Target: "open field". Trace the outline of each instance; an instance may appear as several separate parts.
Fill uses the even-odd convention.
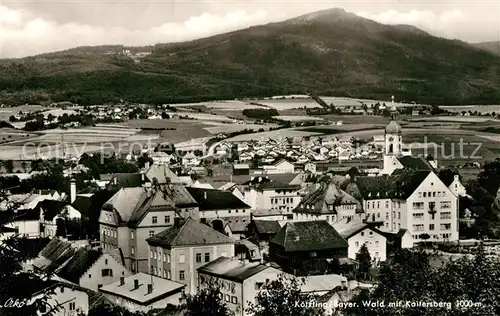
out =
[[[326,120],[333,121],[341,121],[345,124],[361,124],[359,123],[368,124],[387,124],[390,122],[390,118],[386,117],[379,116],[365,115],[320,115],[314,117],[320,117]],[[400,120],[404,120],[404,117],[401,117]]]
[[[290,129],[282,129],[280,130],[264,132],[240,135],[227,139],[229,141],[240,142],[245,141],[256,140],[279,139],[287,137],[301,137],[317,135],[321,135],[321,133],[307,132],[298,130]]]
[[[261,104],[268,107],[273,108],[279,111],[282,110],[301,108],[315,108],[322,107],[318,103],[311,99],[279,99],[275,100],[256,100],[252,102]]]
[[[205,127],[204,129],[210,133],[212,134],[225,133],[229,133],[241,131],[246,129],[250,129],[256,131],[260,129],[268,130],[272,128],[279,126],[275,124],[267,124],[263,125],[257,124],[218,124],[218,125],[211,127]]]
[[[51,108],[44,107],[40,105],[23,105],[21,106],[1,108],[0,109],[0,120],[9,121],[10,116],[15,115],[19,115],[19,112],[28,113],[32,112],[50,110]]]
[[[273,118],[282,120],[286,121],[295,122],[308,121],[312,121],[316,120],[321,121],[325,119],[319,117],[309,116],[305,115],[305,116],[296,115],[292,115],[288,116],[281,115],[279,116],[274,116]]]
[[[216,115],[205,113],[182,112],[167,112],[170,117],[174,119],[176,119],[176,117],[185,116],[198,120],[217,121],[223,121],[232,122],[233,120],[226,116],[220,115]]]

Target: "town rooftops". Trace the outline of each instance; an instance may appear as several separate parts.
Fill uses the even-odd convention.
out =
[[[34,268],[43,271],[47,273],[52,273],[71,257],[75,253],[75,249],[72,247],[71,243],[62,240],[55,236],[41,251],[35,259],[34,258],[33,264]]]
[[[186,285],[174,281],[161,278],[144,273],[139,273],[123,279],[123,285],[121,280],[104,286],[99,289],[99,292],[112,295],[117,296],[140,305],[146,306],[177,293],[181,292],[186,286]],[[151,293],[148,293],[150,285],[152,284]]]
[[[372,230],[378,233],[380,231],[374,227],[376,226],[376,225],[372,223],[367,223],[360,221],[351,221],[347,223],[343,222],[340,222],[332,226],[336,229],[336,230],[343,238],[347,240],[349,238],[355,235],[359,232],[367,228]]]
[[[258,262],[246,263],[242,261],[236,259],[232,259],[227,257],[220,257],[215,260],[199,268],[198,269],[198,273],[204,274],[215,277],[240,283],[249,278],[267,269],[272,269],[276,270],[277,274],[282,273],[278,269],[262,264]]]
[[[79,248],[74,254],[69,261],[66,262],[56,273],[56,275],[63,279],[71,282],[75,284],[79,284],[79,280],[84,274],[103,254],[103,252],[98,250],[86,248]]]
[[[117,173],[115,174],[106,174],[100,175],[101,179],[105,181],[109,181],[106,187],[109,190],[117,190],[121,188],[128,187],[138,187],[142,185],[142,173]]]
[[[319,214],[337,214],[335,207],[343,205],[347,205],[351,204],[356,205],[361,209],[360,203],[352,196],[339,188],[333,183],[322,182],[316,185],[316,189],[313,190],[304,197],[298,207],[293,211],[295,212]]]
[[[130,227],[139,223],[149,211],[160,210],[173,210],[177,207],[197,206],[197,203],[188,192],[185,187],[178,185],[169,185],[162,189],[150,188],[122,188],[110,199],[103,205],[103,209],[108,210],[116,210],[119,216],[119,221],[127,223]]]
[[[206,225],[199,222],[189,217],[184,223],[177,223],[173,226],[146,240],[150,245],[164,247],[168,248],[173,247],[182,247],[223,244],[235,244],[234,240]]]
[[[281,227],[281,226],[278,221],[274,220],[269,221],[263,220],[254,220],[253,223],[258,234],[276,234],[280,231]]]
[[[338,248],[347,248],[349,243],[342,237],[339,234],[327,221],[322,220],[320,221],[288,222],[273,238],[270,243],[283,247],[285,251],[289,252],[302,251],[313,251]]]
[[[161,165],[153,164],[149,169],[145,171],[145,175],[148,181],[153,182],[154,178],[160,184],[164,184],[168,182],[173,183],[181,183],[181,182],[177,175],[165,165]]]
[[[200,211],[222,210],[229,209],[248,209],[251,207],[245,203],[233,194],[232,192],[213,189],[198,188],[192,187],[188,187],[187,190],[196,201],[199,205]]]

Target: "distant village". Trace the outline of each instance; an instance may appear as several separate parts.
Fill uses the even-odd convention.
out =
[[[85,314],[96,304],[111,304],[133,311],[146,312],[183,304],[184,294],[193,294],[211,284],[218,284],[223,300],[235,315],[248,315],[247,308],[265,283],[282,275],[303,276],[307,279],[301,291],[318,295],[332,313],[339,302],[346,302],[362,290],[376,287],[377,283],[370,276],[361,280],[350,277],[359,267],[359,254],[362,248],[368,250],[370,267],[377,270],[397,249],[411,249],[426,242],[455,244],[459,239],[459,221],[468,225],[474,222],[473,209],[482,206],[462,201],[473,201],[458,175],[444,180],[438,176],[438,162],[430,158],[413,156],[403,143],[402,128],[397,122],[397,109],[393,106],[389,108],[392,118],[382,137],[376,137],[361,150],[355,150],[356,139],[289,138],[278,140],[227,142],[223,133],[212,143],[213,156],[207,164],[201,147],[199,155],[187,150],[181,157],[174,148],[146,149],[141,154],[150,157],[138,172],[121,172],[100,174],[98,179],[86,180],[94,185],[80,188],[74,177],[89,170],[79,162],[81,157],[70,157],[73,166],[64,170],[64,176],[70,179],[67,193],[54,190],[35,190],[28,194],[10,193],[0,207],[5,209],[15,204],[17,216],[14,222],[1,228],[5,239],[16,234],[30,239],[49,238],[49,242],[24,265],[24,270],[50,275],[55,289],[50,302],[66,302],[58,315],[76,315],[77,311]],[[367,169],[337,165],[340,169],[320,167],[321,162],[333,160],[343,162],[359,158],[382,160],[382,165]],[[96,108],[97,117],[131,115],[117,108],[105,111]],[[25,174],[21,172],[2,175],[28,178],[43,170]],[[147,111],[148,118],[162,117],[160,113]]]

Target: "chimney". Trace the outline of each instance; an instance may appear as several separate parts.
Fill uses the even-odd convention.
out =
[[[77,190],[76,187],[76,181],[73,177],[70,182],[70,202],[73,203],[76,199]]]
[[[341,281],[341,284],[342,290],[347,290],[347,281],[343,281],[345,280]]]
[[[180,217],[175,217],[174,220],[174,227],[178,227],[182,226],[185,222],[185,219]]]
[[[147,294],[151,294],[153,290],[153,284],[148,284],[148,290]]]
[[[140,280],[136,279],[134,281],[134,289],[138,289],[139,287],[139,281]]]
[[[120,286],[122,286],[126,283],[124,281],[124,277],[120,277]]]

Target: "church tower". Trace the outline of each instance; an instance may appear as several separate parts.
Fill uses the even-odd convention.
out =
[[[399,162],[397,158],[401,156],[402,152],[402,130],[400,125],[396,122],[398,114],[398,112],[394,102],[394,96],[392,96],[391,113],[391,119],[390,123],[386,126],[385,131],[385,147],[383,163],[383,169],[382,174],[392,174],[393,171],[401,167]]]
[[[396,122],[398,114],[398,112],[394,102],[394,96],[392,96],[392,103],[390,111],[391,111],[391,119],[390,123],[386,126],[385,131],[385,154],[388,155],[400,156],[402,152],[402,130],[400,125]]]

